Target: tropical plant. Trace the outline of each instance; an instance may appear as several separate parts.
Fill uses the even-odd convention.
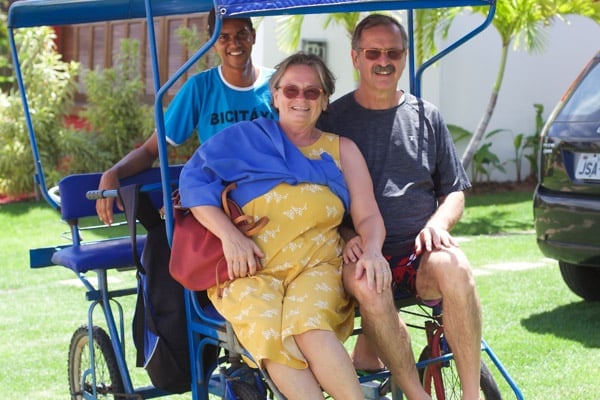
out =
[[[501,37],[501,54],[499,67],[486,109],[461,159],[463,166],[467,167],[473,159],[473,156],[477,150],[492,117],[503,80],[509,50],[511,45],[515,48],[523,48],[530,52],[541,52],[544,48],[544,28],[551,26],[555,19],[561,19],[566,20],[568,15],[579,15],[588,17],[600,23],[600,2],[596,1],[592,2],[588,0],[505,0],[496,2],[497,9],[492,24]],[[468,7],[474,13],[487,13],[487,9],[479,7]]]
[[[482,176],[485,176],[485,182],[487,183],[491,182],[492,173],[496,170],[506,174],[506,171],[503,164],[496,153],[490,150],[493,143],[487,142],[480,147],[474,155],[472,164],[470,166],[473,179],[473,182],[483,182]]]
[[[472,164],[470,165],[471,179],[474,183],[483,182],[483,176],[486,182],[490,182],[492,173],[497,170],[503,173],[506,173],[503,162],[500,159],[497,154],[492,151],[491,148],[493,144],[492,142],[486,142],[481,146],[474,155]],[[452,136],[454,144],[457,144],[469,139],[475,134],[462,127],[448,123],[448,128]],[[497,129],[487,133],[484,138],[488,139],[500,133],[507,132],[507,129]]]
[[[275,31],[277,36],[276,39],[279,49],[287,53],[291,53],[297,50],[299,46],[299,42],[301,35],[301,30],[304,19],[304,15],[284,15],[276,17],[276,27]],[[327,29],[331,23],[340,25],[344,28],[348,35],[349,41],[355,27],[359,22],[361,14],[356,11],[351,13],[342,13],[324,14],[323,30]]]
[[[137,145],[141,144],[148,133],[153,131],[154,124],[152,108],[141,101],[144,92],[144,88],[140,73],[139,42],[135,40],[123,39],[121,43],[121,49],[112,68],[98,69],[91,71],[86,71],[83,75],[83,81],[86,87],[88,101],[86,109],[83,114],[89,123],[93,132],[97,134],[96,142],[99,151],[111,153],[112,157],[108,161],[110,165],[118,161],[133,148]]]
[[[199,32],[196,25],[187,26],[183,25],[176,29],[175,33],[178,40],[182,45],[186,53],[190,55],[196,52],[208,40],[208,34],[205,32]],[[204,56],[199,59],[195,66],[195,72],[200,72],[218,64],[218,55],[214,52],[207,52]]]
[[[528,177],[537,176],[537,157],[539,146],[539,137],[544,124],[544,121],[542,116],[544,108],[542,104],[533,104],[536,111],[535,120],[535,131],[530,134],[520,133],[516,135],[510,130],[504,129],[496,129],[486,134],[483,138],[488,139],[500,133],[511,133],[514,155],[512,159],[502,162],[496,154],[491,151],[491,147],[492,143],[487,142],[480,146],[474,154],[473,161],[470,165],[471,175],[474,182],[478,182],[481,176],[485,175],[489,180],[492,170],[498,170],[505,173],[504,165],[507,161],[515,164],[516,174],[516,181],[519,183],[523,182],[522,170],[524,161],[527,160],[530,164],[530,172]],[[474,133],[462,127],[448,123],[448,127],[453,139],[454,144],[458,144],[471,139]]]
[[[530,167],[530,172],[529,177],[537,177],[538,173],[538,163],[537,161],[540,144],[540,135],[545,123],[542,115],[545,107],[541,104],[534,104],[534,108],[536,109],[535,124],[535,130],[533,134],[526,137],[524,145],[525,148],[531,149],[531,151],[523,156],[529,161]]]
[[[543,124],[543,120],[542,115],[544,107],[540,104],[534,104],[534,108],[536,109],[536,130],[531,134],[520,133],[516,135],[512,134],[514,154],[514,158],[508,161],[516,163],[515,164],[517,182],[520,183],[524,180],[522,176],[523,161],[528,160],[530,164],[530,176],[535,176],[537,173],[537,157],[539,145],[539,137]]]

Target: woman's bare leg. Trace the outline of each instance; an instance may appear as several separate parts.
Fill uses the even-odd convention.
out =
[[[333,332],[322,330],[312,330],[299,335],[295,336],[295,341],[309,363],[309,367],[316,379],[324,390],[335,399],[344,400],[363,400],[364,396],[360,387],[356,373],[349,355],[346,349]]]

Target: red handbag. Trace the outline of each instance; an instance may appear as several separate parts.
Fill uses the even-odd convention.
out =
[[[169,266],[169,270],[173,278],[186,288],[195,291],[203,291],[220,283],[229,280],[227,266],[224,255],[221,240],[199,222],[193,215],[190,210],[181,206],[177,189],[173,195],[174,219],[174,227]],[[237,184],[233,183],[224,188],[222,195],[222,206],[224,211],[238,228],[248,237],[255,235],[267,224],[269,218],[263,217],[256,221],[250,216],[244,215],[241,209],[233,200],[228,197],[228,193],[235,188]]]

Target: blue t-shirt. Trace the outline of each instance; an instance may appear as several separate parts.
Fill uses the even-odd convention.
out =
[[[183,144],[193,133],[196,128],[201,144],[224,128],[234,123],[245,120],[251,120],[261,117],[277,119],[277,115],[271,105],[271,97],[268,82],[274,70],[260,67],[257,79],[252,86],[243,88],[232,86],[223,79],[221,72],[221,65],[202,72],[190,78],[183,86],[172,101],[165,113],[165,121],[166,137],[169,144],[176,146]]]

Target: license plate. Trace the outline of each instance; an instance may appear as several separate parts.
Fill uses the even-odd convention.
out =
[[[600,153],[576,153],[576,161],[575,178],[578,179],[596,180],[600,180]]]

